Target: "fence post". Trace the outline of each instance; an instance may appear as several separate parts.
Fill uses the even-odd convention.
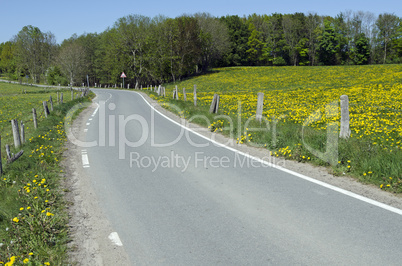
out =
[[[61,93],[60,98],[60,103],[63,104],[63,93]]]
[[[349,115],[349,100],[347,95],[344,95],[340,96],[341,120],[340,133],[339,137],[342,138],[346,139],[350,137],[351,132],[350,128]]]
[[[44,112],[46,119],[48,117],[49,111],[47,105],[47,101],[43,101]]]
[[[7,160],[10,160],[11,158],[11,154],[10,147],[7,143],[5,146],[6,150]]]
[[[261,122],[262,119],[263,107],[264,93],[260,92],[258,94],[257,106],[256,113],[256,120],[260,122]]]
[[[33,119],[34,127],[36,130],[38,126],[37,121],[37,116],[36,109],[34,108],[32,108],[33,115]]]
[[[213,99],[211,103],[210,109],[209,112],[212,113],[216,113],[218,112],[219,104],[219,96],[218,94],[214,94]]]
[[[21,121],[21,130],[20,128],[21,132],[21,137],[20,135],[21,140],[21,144],[24,144],[25,142],[25,129],[23,121]]]
[[[14,139],[14,144],[15,148],[19,148],[21,145],[21,141],[19,132],[18,123],[17,119],[13,119],[12,121],[11,119],[13,135]]]
[[[51,95],[49,100],[50,104],[50,109],[53,113],[53,104],[52,97]]]
[[[184,87],[183,90],[183,97],[185,102],[187,100],[186,95],[186,91]]]
[[[72,89],[71,92],[71,100],[74,100],[74,93]]]
[[[194,100],[194,106],[197,106],[197,89],[195,84],[194,86],[194,90],[193,94]]]
[[[59,100],[59,92],[57,92],[57,103],[59,104],[60,103]]]

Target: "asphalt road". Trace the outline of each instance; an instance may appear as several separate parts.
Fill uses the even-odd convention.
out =
[[[138,93],[130,91],[104,90],[94,90],[99,107],[87,123],[86,142],[88,147],[83,147],[83,165],[90,176],[102,208],[118,235],[133,264],[192,265],[326,265],[400,265],[402,257],[401,249],[402,239],[402,215],[344,194],[267,165],[226,148],[217,146],[196,134],[187,131],[152,109]]]

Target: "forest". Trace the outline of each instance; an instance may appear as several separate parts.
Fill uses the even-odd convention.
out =
[[[199,13],[192,15],[184,15],[174,18],[159,16],[152,18],[140,15],[128,15],[117,20],[114,25],[100,33],[88,33],[78,36],[76,34],[58,44],[54,34],[50,32],[43,32],[37,27],[30,25],[24,27],[10,41],[0,44],[0,76],[15,80],[54,85],[80,85],[88,80],[91,86],[98,84],[120,84],[122,71],[127,75],[126,82],[131,84],[148,85],[179,81],[187,77],[206,73],[215,67],[244,66],[311,66],[334,65],[395,64],[402,63],[402,18],[392,14],[386,13],[376,16],[372,13],[360,11],[345,11],[333,17],[309,13],[259,15],[255,14],[247,16],[228,15],[221,17],[214,17],[206,13]]]

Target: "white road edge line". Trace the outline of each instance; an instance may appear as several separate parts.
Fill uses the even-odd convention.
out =
[[[200,137],[205,139],[221,147],[223,147],[229,150],[264,164],[282,171],[293,175],[308,181],[327,188],[362,201],[395,213],[401,215],[402,215],[402,210],[363,196],[357,194],[335,186],[326,183],[301,174],[297,173],[293,171],[271,163],[238,150],[220,143],[214,140],[210,139],[187,127],[179,123],[168,117],[160,112],[154,107],[138,92],[134,92],[141,96],[146,103],[156,112],[170,121]]]
[[[123,245],[119,237],[117,232],[112,232],[108,237],[114,245],[120,246],[124,246]]]

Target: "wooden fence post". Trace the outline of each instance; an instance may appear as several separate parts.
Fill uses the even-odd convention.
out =
[[[20,138],[21,140],[21,144],[24,144],[25,142],[25,127],[23,121],[21,121],[21,127],[20,131],[21,129],[21,134]]]
[[[63,104],[63,93],[61,93],[60,98],[60,103]]]
[[[176,84],[175,89],[175,99],[178,100],[179,99],[178,92],[178,88]]]
[[[257,106],[256,113],[256,120],[260,122],[261,122],[262,119],[263,107],[264,93],[260,92],[258,94]]]
[[[186,91],[184,87],[183,90],[183,97],[185,102],[187,100],[186,95]]]
[[[49,101],[50,105],[50,109],[53,113],[53,104],[52,97],[51,95]]]
[[[71,100],[74,100],[74,93],[72,89],[71,92]]]
[[[18,123],[17,119],[13,119],[12,121],[11,119],[13,135],[14,139],[14,144],[15,148],[19,148],[21,146],[21,142],[19,130]]]
[[[49,111],[47,104],[47,101],[43,101],[44,112],[46,119],[48,117]]]
[[[57,103],[59,104],[60,103],[59,100],[59,92],[57,92]]]
[[[32,108],[33,115],[33,119],[34,127],[36,130],[38,126],[37,121],[37,116],[36,109],[34,108]]]
[[[7,160],[9,161],[11,158],[11,154],[10,147],[7,143],[5,146],[6,150]]]
[[[212,113],[217,113],[219,108],[219,96],[218,94],[214,94],[213,99],[211,103],[210,109],[209,112]]]
[[[47,102],[45,101],[43,101],[43,111],[45,114],[46,119],[47,117],[49,108],[48,110],[47,106]]]
[[[344,138],[345,139],[349,138],[351,133],[349,119],[349,100],[347,95],[344,95],[340,96],[341,118],[340,135],[340,138]]]

